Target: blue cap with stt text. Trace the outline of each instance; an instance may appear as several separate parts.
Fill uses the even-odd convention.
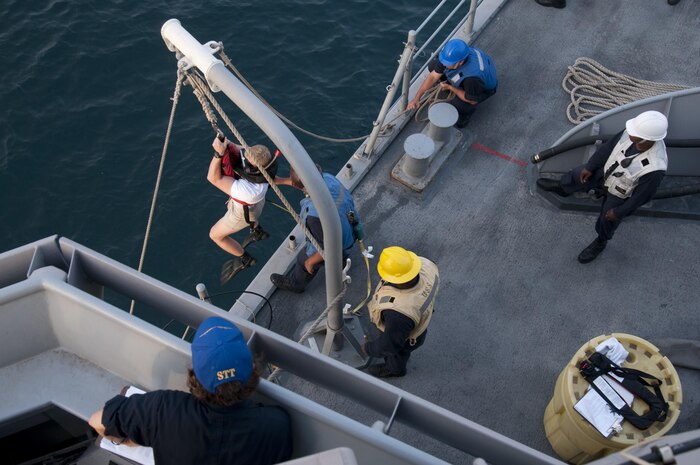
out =
[[[215,393],[218,386],[231,381],[239,381],[243,386],[249,379],[253,371],[253,360],[252,355],[240,330],[232,322],[220,317],[210,317],[201,323],[195,334],[192,344],[192,363],[195,376],[208,392]]]

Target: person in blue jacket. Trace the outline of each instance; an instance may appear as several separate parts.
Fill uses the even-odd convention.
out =
[[[423,95],[439,81],[441,90],[450,90],[456,96],[450,102],[457,109],[459,117],[455,127],[462,128],[468,124],[478,105],[496,93],[498,85],[495,66],[492,58],[483,51],[475,47],[471,47],[459,38],[448,41],[439,54],[430,63],[428,68],[429,73],[413,99],[408,104],[408,109],[414,109],[420,106]]]
[[[324,264],[324,259],[311,242],[307,241],[306,247],[297,256],[295,265],[287,275],[283,275],[275,273],[270,276],[272,283],[278,288],[297,293],[302,293]],[[355,221],[359,221],[355,211],[354,200],[349,190],[332,174],[324,172],[317,166],[338,210],[342,231],[343,261],[347,259],[354,243],[353,225],[350,218],[354,217]],[[300,202],[301,208],[300,214],[301,220],[321,247],[323,247],[323,232],[318,213],[311,199],[307,197]],[[284,178],[276,177],[275,182],[280,184],[290,185],[306,192],[304,186],[295,171],[290,168],[290,178]]]

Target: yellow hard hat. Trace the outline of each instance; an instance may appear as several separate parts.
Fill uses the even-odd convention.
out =
[[[395,246],[384,248],[380,256],[377,268],[379,274],[382,279],[390,283],[397,284],[401,284],[409,282],[419,274],[421,267],[421,260],[416,254],[401,247]]]

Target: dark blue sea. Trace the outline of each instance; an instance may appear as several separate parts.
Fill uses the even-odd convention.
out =
[[[418,0],[163,1],[32,1],[4,0],[0,16],[0,252],[58,233],[134,268],[138,266],[176,79],[176,60],[159,35],[162,23],[176,17],[200,42],[223,41],[228,56],[251,83],[279,111],[307,130],[338,138],[367,135],[395,71],[408,29],[416,28],[435,4]],[[184,89],[177,111],[143,272],[193,295],[196,283],[204,282],[212,292],[245,288],[258,269],[246,270],[222,290],[218,282],[220,267],[227,257],[208,237],[209,228],[224,213],[226,197],[205,181],[214,134],[189,88]],[[313,159],[335,174],[360,144],[330,144],[296,132]],[[262,221],[272,238],[249,249],[261,261],[265,261],[293,226],[292,217],[268,204]],[[250,144],[270,142],[221,94],[216,94]],[[232,295],[214,303],[227,308],[236,297]],[[300,194],[287,190],[296,205]],[[286,174],[288,165],[284,162],[280,174]],[[267,198],[277,199],[271,189]]]

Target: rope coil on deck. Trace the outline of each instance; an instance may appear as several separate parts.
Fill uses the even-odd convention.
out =
[[[567,107],[567,117],[571,123],[578,124],[602,112],[633,101],[690,88],[686,86],[642,80],[620,73],[609,70],[593,59],[585,57],[579,57],[571,67],[570,65],[562,83],[562,88],[570,94],[571,102]]]

